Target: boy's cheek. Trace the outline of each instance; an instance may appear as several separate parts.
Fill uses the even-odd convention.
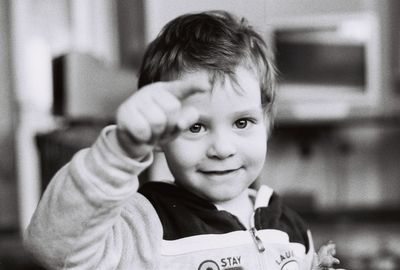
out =
[[[177,138],[177,139],[163,146],[163,150],[167,159],[172,163],[181,167],[190,167],[196,164],[201,158],[202,153],[201,149],[198,144],[192,142],[188,142],[181,138]]]
[[[253,149],[257,151],[265,151],[267,147],[268,135],[268,127],[267,127],[263,125],[259,125],[254,132],[246,138],[243,139],[246,141],[246,146]]]
[[[259,135],[247,140],[246,143],[243,143],[243,152],[247,153],[247,156],[251,163],[264,164],[267,154],[267,137],[261,134],[259,134]]]

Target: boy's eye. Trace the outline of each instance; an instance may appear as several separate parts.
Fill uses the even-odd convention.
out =
[[[189,126],[189,131],[192,133],[200,133],[204,128],[205,127],[201,124],[198,123],[194,124],[190,127]]]
[[[249,120],[245,119],[240,119],[236,121],[235,120],[234,126],[235,124],[235,127],[239,129],[243,129],[247,127]]]

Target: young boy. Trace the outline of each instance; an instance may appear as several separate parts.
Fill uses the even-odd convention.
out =
[[[122,104],[117,112],[117,125],[105,128],[92,147],[78,152],[71,161],[57,173],[44,194],[28,229],[25,238],[27,247],[48,269],[179,269],[212,270],[223,269],[311,269],[313,265],[314,247],[307,228],[295,213],[283,205],[281,200],[268,186],[263,186],[257,191],[247,188],[259,175],[264,164],[267,150],[267,139],[273,119],[274,87],[274,69],[269,52],[261,37],[243,20],[239,21],[226,12],[215,11],[181,16],[167,24],[160,34],[150,45],[145,55],[139,81],[140,90]],[[160,148],[164,152],[169,167],[175,179],[174,183],[151,181],[139,187],[137,176],[152,163],[154,148]]]

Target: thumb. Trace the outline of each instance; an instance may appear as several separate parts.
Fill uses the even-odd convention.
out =
[[[179,130],[184,130],[188,128],[197,122],[199,118],[199,113],[196,108],[195,108],[191,106],[186,106],[188,107],[183,107],[180,113],[180,118],[177,122],[177,126]]]
[[[182,100],[191,95],[198,93],[204,92],[211,88],[210,84],[207,82],[200,81],[186,80],[175,80],[177,81],[165,82],[165,89],[179,99]]]
[[[160,140],[159,139],[158,145],[160,146],[172,140],[178,136],[183,131],[187,129],[198,121],[199,115],[198,111],[194,107],[188,106],[187,106],[182,108],[182,109],[177,116],[178,119],[175,124],[174,128],[170,133],[169,131],[168,136],[166,136]],[[156,148],[157,151],[161,148]]]

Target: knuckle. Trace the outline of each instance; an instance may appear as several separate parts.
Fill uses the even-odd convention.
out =
[[[160,82],[151,83],[153,84],[149,85],[149,93],[156,94],[158,92],[163,90],[164,86],[163,87],[164,82],[158,81]]]
[[[163,114],[160,114],[159,116],[152,121],[151,126],[154,133],[158,134],[163,132],[166,126],[167,119],[166,118]]]
[[[144,127],[138,127],[132,132],[132,136],[136,139],[141,142],[145,142],[149,140],[151,136],[151,135],[148,129]]]
[[[167,115],[178,111],[182,108],[182,104],[181,101],[176,98],[172,95],[168,93],[161,93],[155,97],[154,100],[155,102],[163,112]]]
[[[175,98],[171,98],[171,99],[166,101],[166,105],[168,113],[171,113],[179,111],[182,107],[182,105],[180,101]]]
[[[126,109],[124,105],[120,106],[117,110],[116,114],[116,118],[117,124],[121,124],[123,125],[125,123],[127,114],[128,114]]]

